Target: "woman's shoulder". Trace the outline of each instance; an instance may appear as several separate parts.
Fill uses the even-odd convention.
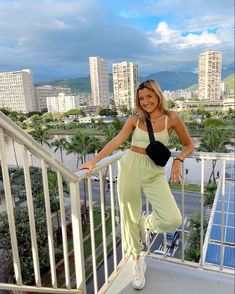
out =
[[[167,112],[167,116],[170,118],[172,118],[179,117],[178,113],[176,111],[168,110]]]
[[[174,125],[178,123],[181,119],[179,115],[176,111],[169,111],[168,110],[167,115],[172,126],[173,125]]]
[[[134,127],[136,127],[137,121],[138,123],[139,117],[137,115],[133,115],[131,116],[127,119],[127,123],[133,126]]]

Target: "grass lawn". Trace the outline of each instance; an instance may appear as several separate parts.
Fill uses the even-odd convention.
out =
[[[185,191],[196,192],[200,192],[201,186],[196,184],[184,184],[184,187]],[[182,184],[172,183],[170,183],[170,187],[171,189],[180,190],[182,189]]]
[[[103,135],[103,132],[100,130],[95,129],[91,128],[81,128],[67,129],[61,129],[55,128],[57,129],[49,129],[48,131],[49,135],[75,135],[78,130],[83,132],[87,134],[88,135]]]

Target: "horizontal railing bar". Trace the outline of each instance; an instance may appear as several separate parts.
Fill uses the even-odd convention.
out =
[[[188,156],[186,160],[189,158],[196,159],[213,160],[217,160],[234,161],[234,154],[232,153],[220,153],[200,152],[194,152],[194,153]],[[108,166],[121,158],[125,152],[126,151],[119,151],[99,161],[93,169],[93,173],[97,172],[103,168]],[[75,174],[78,178],[79,181],[87,177],[87,170],[83,169],[85,170],[76,171]],[[171,157],[175,157],[181,153],[178,151],[174,151],[172,152],[171,153]]]
[[[4,290],[21,291],[33,292],[44,293],[53,293],[57,294],[62,293],[71,293],[78,294],[82,293],[82,291],[77,289],[70,289],[70,290],[58,288],[51,288],[45,287],[27,286],[23,285],[21,286],[4,283],[0,283],[0,289]]]
[[[225,266],[222,270],[217,266],[213,265],[203,264],[201,267],[200,263],[186,260],[182,261],[182,259],[178,259],[173,257],[169,257],[165,258],[164,255],[157,255],[153,253],[150,253],[149,257],[160,260],[173,263],[175,264],[189,266],[194,268],[198,268],[208,270],[215,272],[228,274],[230,275],[234,275],[234,271],[233,269],[225,268]]]
[[[74,182],[76,181],[76,176],[68,168],[55,158],[54,158],[52,154],[50,153],[42,146],[28,134],[17,125],[5,115],[1,112],[0,113],[0,127],[4,129],[4,130],[8,135],[19,143],[23,145],[25,145],[30,152],[46,162],[49,166],[57,170],[58,171],[67,179]]]

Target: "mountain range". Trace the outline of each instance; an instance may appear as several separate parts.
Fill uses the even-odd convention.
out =
[[[140,81],[148,79],[153,79],[157,80],[160,85],[162,90],[167,90],[171,91],[179,89],[185,89],[195,85],[198,81],[198,74],[191,72],[182,72],[160,71],[162,72],[152,73],[144,77],[140,77]],[[36,85],[46,85],[44,84],[55,86],[70,87],[73,94],[84,92],[88,93],[91,92],[90,85],[90,78],[89,76],[83,77],[64,80],[60,80],[45,82]],[[234,73],[234,66],[231,66],[226,69],[222,69],[222,80]],[[109,76],[109,86],[110,92],[112,92],[113,86],[113,81],[111,73]]]

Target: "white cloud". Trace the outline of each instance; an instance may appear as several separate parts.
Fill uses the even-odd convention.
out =
[[[188,36],[182,38],[182,42],[179,46],[179,48],[190,48],[200,46],[211,46],[219,44],[221,42],[216,34],[210,33],[209,33],[206,31],[205,31],[200,34],[193,34],[191,33],[187,35]]]
[[[221,41],[215,33],[209,33],[208,31],[204,31],[200,33],[194,34],[196,33],[191,33],[184,35],[178,30],[174,30],[170,28],[166,22],[160,22],[157,27],[153,33],[149,33],[148,32],[150,41],[155,45],[159,46],[157,45],[167,44],[172,48],[176,48],[180,49],[191,48],[201,46],[212,46],[220,43]]]

